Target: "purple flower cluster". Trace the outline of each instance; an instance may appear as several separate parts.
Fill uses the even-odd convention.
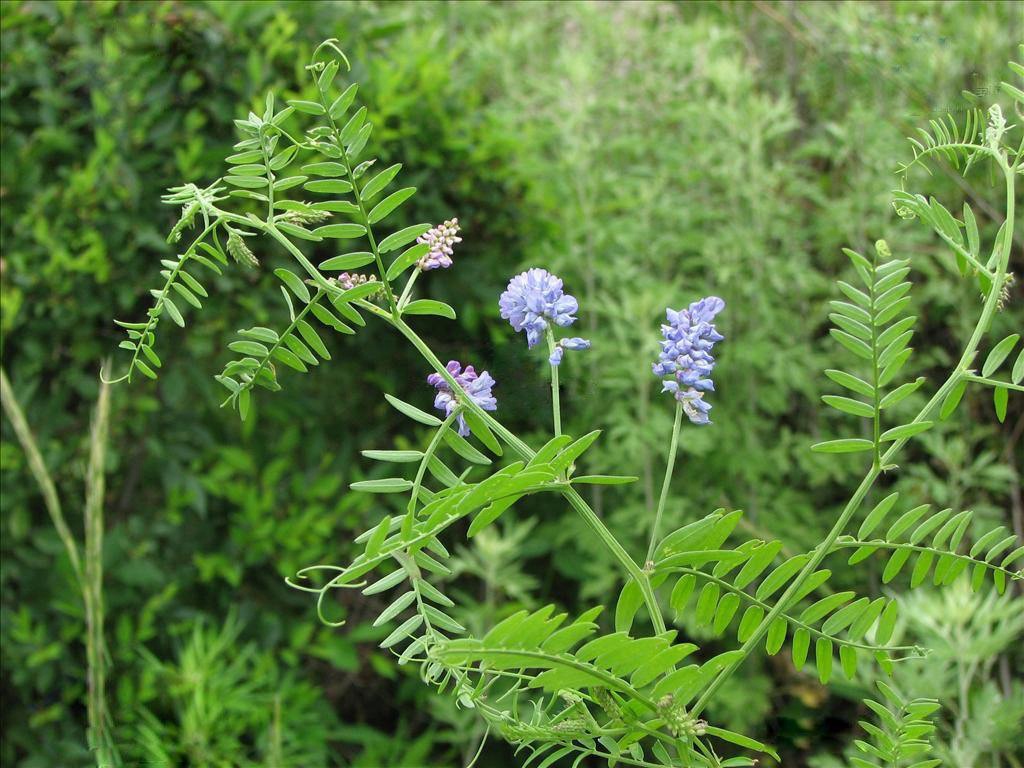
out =
[[[710,424],[708,413],[712,406],[703,400],[705,391],[714,391],[714,384],[710,377],[716,361],[710,353],[715,343],[724,338],[717,330],[713,322],[715,316],[726,306],[721,298],[710,296],[690,304],[687,309],[676,311],[667,308],[667,323],[661,326],[664,338],[658,360],[652,367],[654,374],[663,377],[672,377],[663,381],[663,392],[671,392],[680,403],[692,423],[699,424]]]
[[[446,369],[456,380],[466,395],[484,410],[493,412],[497,407],[497,402],[491,391],[496,382],[487,371],[476,372],[472,365],[467,365],[464,370],[460,362],[453,360],[448,362]],[[438,390],[433,406],[444,413],[447,418],[458,405],[457,397],[446,380],[438,372],[427,376],[427,382]],[[468,436],[470,431],[461,413],[457,418],[458,432],[461,436]]]
[[[423,235],[417,238],[417,243],[428,244],[429,252],[418,261],[417,265],[420,270],[425,271],[441,268],[447,268],[452,266],[453,246],[463,240],[456,236],[460,230],[457,218],[453,218],[429,230]]]
[[[532,268],[512,278],[499,300],[501,317],[508,320],[516,332],[525,330],[529,348],[535,346],[551,322],[562,327],[567,327],[575,321],[574,313],[578,310],[578,303],[575,297],[564,293],[562,280],[542,268]]]

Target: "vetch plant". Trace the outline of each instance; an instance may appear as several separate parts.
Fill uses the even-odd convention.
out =
[[[832,302],[833,338],[851,354],[852,368],[825,372],[841,393],[824,396],[826,405],[862,420],[855,433],[813,445],[815,451],[861,457],[865,474],[828,534],[812,550],[783,557],[781,541],[735,540],[742,511],[720,509],[664,536],[658,531],[686,416],[691,425],[709,428],[715,344],[724,340],[715,323],[725,303],[712,295],[668,314],[654,371],[677,403],[665,477],[646,559],[639,564],[577,491],[580,485],[629,483],[637,478],[578,473],[600,430],[576,437],[562,433],[558,375],[565,351],[587,349],[589,341],[555,334],[574,323],[581,306],[557,277],[539,266],[513,277],[499,300],[500,313],[533,347],[546,340],[551,375],[553,438],[535,449],[501,423],[491,373],[453,359],[445,366],[414,328],[419,315],[455,318],[454,307],[412,296],[421,273],[451,267],[460,232],[456,220],[388,231],[380,224],[416,192],[411,186],[388,193],[401,166],[378,170],[367,150],[372,132],[365,107],[355,108],[356,86],[334,83],[349,63],[333,39],[317,48],[306,69],[315,84],[317,101],[294,100],[280,110],[269,95],[263,114],[236,121],[241,135],[225,176],[204,188],[191,184],[171,190],[165,201],[183,208],[168,242],[196,233],[175,258],[164,260],[164,282],[143,322],[121,322],[131,357],[124,378],[159,375],[156,334],[163,317],[184,326],[186,305],[199,309],[208,292],[195,275],[198,266],[219,273],[233,259],[248,267],[270,242],[287,252],[299,270],[276,269],[290,322],[283,328],[245,328],[228,347],[236,355],[218,376],[231,406],[246,419],[256,388],[278,391],[280,365],[303,373],[331,358],[320,334],[330,331],[353,335],[368,322],[382,323],[408,342],[432,371],[427,378],[440,417],[386,393],[385,398],[400,414],[433,431],[423,450],[365,450],[366,459],[397,465],[394,477],[352,483],[353,491],[409,496],[354,540],[364,550],[348,565],[310,565],[288,583],[314,596],[321,621],[337,626],[329,599],[339,588],[392,596],[374,624],[393,628],[380,645],[486,723],[486,729],[522,749],[525,765],[579,765],[588,756],[632,766],[744,766],[776,755],[770,745],[722,727],[704,716],[722,685],[755,653],[788,651],[799,670],[811,659],[822,685],[833,679],[835,657],[845,677],[869,663],[892,675],[896,662],[924,655],[922,647],[890,645],[899,613],[896,600],[829,589],[828,558],[884,558],[883,583],[909,570],[909,584],[944,586],[964,578],[977,590],[1019,579],[1024,546],[1002,528],[976,535],[971,512],[910,506],[892,491],[865,512],[869,494],[899,469],[896,460],[906,444],[954,411],[967,386],[992,387],[997,419],[1005,418],[1009,393],[1024,391],[1024,354],[1007,365],[1020,337],[989,338],[990,321],[1008,299],[1016,181],[1024,165],[1024,140],[998,109],[968,115],[966,124],[935,120],[901,174],[939,159],[961,169],[984,161],[1005,185],[1005,220],[987,249],[969,206],[959,220],[936,200],[901,190],[894,197],[899,212],[929,225],[952,252],[953,271],[976,283],[982,297],[980,313],[956,363],[917,414],[903,415],[899,405],[928,381],[900,382],[913,336],[911,265],[879,241],[871,257],[847,251],[857,283],[839,281],[842,298]],[[599,623],[600,605],[572,618],[551,606],[515,613],[475,636],[450,615],[455,601],[438,587],[450,572],[447,539],[480,534],[525,497],[543,495],[569,505],[617,561],[625,581],[608,631]],[[883,726],[864,725],[871,736],[857,765],[896,765],[925,752],[931,701],[904,701],[882,685],[886,705],[871,703]],[[709,627],[716,636],[735,635],[738,647],[713,655],[684,640],[665,622],[666,609]],[[314,264],[298,244],[355,241],[344,252]],[[1007,83],[1005,89],[1021,110],[1024,93]],[[240,199],[260,212],[226,205]],[[915,768],[938,765],[925,758]]]

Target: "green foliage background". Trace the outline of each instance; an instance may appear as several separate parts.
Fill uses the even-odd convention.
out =
[[[909,154],[903,137],[932,116],[988,102],[1024,29],[1018,3],[570,3],[10,2],[2,6],[2,169],[2,357],[75,524],[79,524],[87,428],[100,362],[120,338],[109,317],[140,316],[175,212],[157,202],[166,186],[216,179],[235,136],[232,119],[261,104],[268,87],[291,99],[312,45],[331,35],[345,44],[375,125],[381,163],[401,162],[419,192],[407,210],[410,222],[458,217],[464,230],[455,268],[420,282],[423,290],[459,309],[459,323],[424,327],[435,350],[488,368],[496,376],[502,419],[525,429],[545,429],[546,380],[497,314],[496,297],[514,271],[548,265],[581,300],[581,323],[595,349],[570,356],[564,369],[569,434],[604,428],[591,470],[639,474],[637,486],[594,493],[593,505],[633,551],[642,548],[673,415],[649,371],[663,310],[713,292],[726,299],[713,428],[688,430],[669,508],[671,526],[724,506],[746,509],[750,533],[771,532],[795,552],[812,545],[831,524],[855,470],[854,461],[811,454],[806,447],[835,430],[819,406],[823,370],[840,354],[826,339],[832,280],[847,269],[841,246],[863,250],[880,237],[915,267],[921,375],[946,363],[977,295],[955,278],[939,242],[888,206],[896,162]],[[166,346],[162,379],[116,389],[108,470],[106,578],[112,714],[125,757],[136,763],[203,766],[462,766],[480,741],[471,717],[431,694],[374,645],[373,604],[338,605],[350,623],[340,632],[318,625],[311,602],[282,583],[303,564],[347,560],[345,534],[381,517],[377,499],[345,492],[372,470],[357,449],[419,445],[378,395],[384,389],[425,408],[431,396],[414,359],[377,327],[355,342],[332,338],[333,362],[312,376],[287,378],[285,394],[259,397],[249,423],[216,408],[227,339],[237,327],[280,322],[278,302],[263,306],[280,253],[266,252],[260,272],[228,271],[204,314]],[[0,443],[3,765],[30,767],[85,765],[83,619],[68,565],[7,423]],[[950,646],[915,671],[916,692],[944,697],[969,689],[946,718],[941,737],[951,765],[988,766],[1021,751],[1021,619],[982,596],[915,593],[903,637],[920,643],[932,633]],[[515,608],[554,600],[571,610],[614,598],[620,574],[567,510],[523,505],[522,515],[461,548],[454,589],[474,598],[464,624],[480,630]],[[976,510],[981,525],[1020,525],[1020,398],[1001,427],[985,391],[932,434],[896,486],[911,499]],[[746,668],[708,716],[778,744],[786,765],[842,765],[869,679],[828,690],[774,660]],[[968,198],[990,237],[999,203],[983,173],[963,181],[939,174],[922,182],[953,211]],[[1024,327],[1019,286],[993,335]],[[855,566],[842,578],[878,588],[878,575]],[[515,765],[506,747],[487,749],[485,765]],[[968,675],[960,662],[972,647],[980,658]],[[962,731],[965,716],[986,727]]]

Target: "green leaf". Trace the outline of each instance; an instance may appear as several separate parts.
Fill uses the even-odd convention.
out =
[[[339,137],[342,143],[347,145],[358,133],[362,128],[367,113],[367,109],[364,105],[353,115],[341,130]]]
[[[407,463],[418,462],[423,456],[423,452],[412,450],[362,450],[361,454],[365,457],[373,460],[384,461],[399,463]]]
[[[389,404],[404,415],[416,422],[429,426],[438,426],[443,422],[434,416],[419,409],[389,394],[385,394],[384,397]]]
[[[266,188],[269,183],[266,178],[262,177],[244,176],[235,176],[229,175],[224,178],[224,181],[231,185],[243,188],[252,189]]]
[[[380,290],[381,286],[380,282],[376,280],[368,280],[368,281],[355,286],[332,298],[332,302],[336,309],[344,313],[344,307],[349,303],[364,298],[373,294]],[[349,316],[349,319],[355,319]]]
[[[828,638],[820,637],[816,640],[815,648],[816,658],[816,665],[820,682],[823,685],[827,684],[831,676],[832,670],[832,658],[833,644]]]
[[[328,112],[331,118],[338,121],[347,111],[354,100],[358,88],[357,84],[353,83],[343,92],[338,96],[330,106]]]
[[[392,281],[398,277],[403,271],[419,261],[424,256],[429,252],[430,246],[426,243],[417,243],[405,251],[394,260],[387,270],[386,277],[387,281]]]
[[[830,334],[845,347],[859,357],[866,360],[873,360],[872,350],[869,345],[847,332],[835,329],[831,329]]]
[[[472,537],[498,519],[499,516],[516,502],[521,496],[517,494],[515,495],[510,495],[494,501],[480,511],[474,518],[467,532],[467,537]]]
[[[803,611],[800,616],[800,622],[807,624],[813,624],[831,612],[837,609],[851,600],[856,594],[851,591],[846,591],[833,594],[823,598],[814,603]]]
[[[380,172],[363,187],[361,191],[361,196],[364,201],[367,201],[379,194],[393,179],[401,169],[402,164],[394,164]]]
[[[686,574],[677,581],[670,595],[670,605],[677,616],[683,612],[696,584],[696,577],[692,574]]]
[[[773,570],[762,582],[758,587],[755,594],[757,599],[763,601],[767,599],[790,581],[802,568],[811,557],[806,554],[802,554],[790,558]]]
[[[908,438],[920,434],[934,426],[934,422],[928,421],[921,421],[903,425],[887,430],[880,435],[880,441],[885,442]]]
[[[500,456],[502,455],[502,450],[500,445],[488,426],[475,412],[467,409],[462,414],[467,425],[475,436],[494,454]]]
[[[1006,337],[995,346],[989,354],[982,368],[982,376],[989,377],[995,372],[1010,353],[1020,338],[1019,334],[1014,333]]]
[[[182,315],[180,311],[170,298],[165,296],[163,300],[163,305],[167,310],[170,317],[179,327],[184,327],[185,323]]]
[[[873,407],[866,403],[850,398],[839,396],[826,395],[822,397],[823,401],[830,406],[838,410],[853,415],[866,418],[873,418],[875,412]]]
[[[901,549],[893,552],[883,571],[882,578],[882,583],[887,584],[893,580],[900,572],[910,556],[911,550]]]
[[[181,269],[178,274],[180,279],[194,292],[205,298],[208,297],[208,293],[202,285],[193,277],[188,273]]]
[[[449,305],[443,302],[434,300],[418,300],[410,303],[402,310],[402,314],[419,315],[434,315],[443,317],[454,320],[456,316],[455,310]]]
[[[390,529],[391,517],[386,515],[374,529],[368,540],[365,553],[367,558],[372,558],[378,554],[386,539]]]
[[[347,174],[347,169],[343,164],[335,162],[320,162],[304,165],[301,168],[302,173],[316,176],[329,177],[339,177]]]
[[[374,627],[380,626],[389,622],[414,602],[416,595],[415,591],[410,590],[399,597],[381,613],[373,623]]]
[[[348,223],[342,223],[338,224],[333,224],[320,227],[313,231],[314,234],[324,238],[351,239],[359,237],[366,233],[366,229],[362,224]]]
[[[643,602],[643,597],[642,593],[634,580],[630,579],[626,583],[621,592],[616,606],[614,624],[616,632],[628,632],[632,625],[636,613]]]
[[[694,619],[698,625],[705,625],[709,623],[717,606],[720,593],[720,588],[715,582],[708,582],[702,589],[698,599],[694,614]]]
[[[779,760],[778,755],[773,748],[763,743],[743,735],[714,726],[706,726],[706,732],[710,735],[741,747],[765,753],[771,756],[777,761]]]
[[[278,171],[287,166],[295,156],[298,150],[297,146],[292,145],[279,153],[271,159],[269,166],[272,171]]]
[[[979,255],[980,251],[980,241],[979,232],[974,214],[966,201],[963,205],[963,215],[967,237],[969,251],[976,259]]]
[[[950,391],[944,399],[939,412],[939,416],[940,420],[944,421],[949,418],[956,409],[960,402],[967,386],[967,380],[960,380]]]
[[[864,396],[873,398],[875,393],[872,385],[855,376],[839,370],[830,369],[825,371],[826,376],[839,385]]]
[[[355,482],[350,484],[351,490],[372,493],[397,493],[404,492],[411,489],[413,485],[412,481],[402,478],[385,478]]]
[[[301,100],[289,100],[288,104],[300,112],[315,115],[322,115],[326,113],[322,105],[316,102]]]
[[[788,625],[786,619],[779,617],[772,622],[766,635],[766,652],[771,656],[777,655],[782,646],[786,637]]]
[[[1000,423],[1004,422],[1006,417],[1008,401],[1008,389],[1003,386],[994,387],[993,396],[994,407],[997,418]]]
[[[284,268],[276,268],[273,273],[295,294],[295,296],[305,303],[309,303],[311,297],[307,287],[301,279],[289,270]]]
[[[448,445],[456,454],[473,463],[484,465],[492,464],[491,460],[478,450],[462,437],[452,430],[446,430],[443,436],[443,438]]]
[[[228,346],[229,349],[240,354],[261,357],[265,356],[269,354],[269,349],[262,344],[254,341],[233,341]]]
[[[792,644],[792,654],[794,666],[798,670],[802,669],[806,661],[809,648],[810,633],[804,628],[798,628],[794,634]]]
[[[602,485],[616,485],[629,484],[637,481],[639,478],[635,476],[586,475],[571,477],[572,484],[578,483]]]
[[[178,283],[172,283],[172,288],[190,304],[197,309],[201,309],[202,305],[198,298],[182,285]]]
[[[818,443],[811,446],[811,450],[820,453],[850,453],[868,451],[872,450],[874,446],[872,442],[864,439],[849,438],[847,439],[840,439]]]
[[[351,184],[346,181],[338,179],[325,179],[312,181],[305,183],[304,187],[307,191],[334,194],[344,194],[350,192],[352,188]]]
[[[380,647],[384,649],[390,648],[412,634],[421,624],[423,620],[422,615],[416,614],[408,619],[380,643]]]
[[[368,213],[368,220],[371,224],[379,222],[396,209],[401,204],[415,193],[416,188],[412,187],[407,187],[394,192],[379,203]]]
[[[350,201],[341,199],[343,200],[329,200],[316,202],[309,206],[313,210],[341,213],[348,215],[361,215],[361,209],[354,203]]]
[[[279,361],[300,372],[305,372],[308,370],[305,364],[291,351],[283,347],[279,347],[273,351],[272,356]]]
[[[389,252],[405,245],[431,229],[430,224],[419,224],[404,228],[386,237],[378,246],[378,253],[383,254]]]
[[[299,332],[306,344],[314,350],[322,358],[326,360],[330,360],[331,356],[328,350],[313,327],[309,323],[304,320],[298,320],[297,327]]]
[[[919,388],[925,380],[925,377],[920,377],[913,382],[906,383],[884,396],[878,405],[882,409],[891,407],[897,404],[907,397]]]
[[[157,374],[151,369],[142,361],[137,359],[135,362],[135,368],[140,371],[146,376],[151,379],[157,379]]]
[[[864,539],[872,533],[884,519],[891,510],[899,496],[899,492],[894,492],[885,498],[876,505],[867,516],[860,527],[857,534],[857,539]]]
[[[898,616],[898,608],[896,600],[890,600],[883,610],[878,622],[875,633],[875,642],[881,645],[888,643],[892,636]]]
[[[371,252],[354,252],[329,258],[319,264],[319,269],[327,271],[332,271],[337,270],[342,271],[359,268],[375,262],[375,258]]]
[[[277,222],[275,225],[280,231],[305,240],[316,242],[321,240],[321,237],[306,229],[300,226],[286,222]]]
[[[243,152],[237,154],[231,155],[226,158],[227,163],[236,165],[253,163],[262,159],[262,151],[257,149]]]

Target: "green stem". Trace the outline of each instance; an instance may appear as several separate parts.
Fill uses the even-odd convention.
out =
[[[677,401],[674,421],[666,469],[656,512],[652,527],[650,540],[645,561],[645,569],[650,569],[653,564],[653,559],[658,538],[662,518],[667,498],[676,457],[683,412],[682,403]]]
[[[27,422],[4,370],[0,367],[0,402],[4,411],[8,417],[28,461],[29,468],[36,481],[43,496],[44,504],[67,554],[76,580],[84,593],[88,588],[77,545],[64,516],[54,481],[44,462],[32,432]]]
[[[586,502],[572,487],[567,485],[561,493],[592,531],[596,534],[627,573],[637,583],[657,635],[666,631],[666,625],[652,587],[646,575]],[[536,453],[527,444],[503,425],[489,412],[483,410],[470,397],[463,400],[463,407],[474,412],[478,417],[484,420],[495,435],[525,461],[532,459]],[[444,378],[454,392],[459,392],[460,386],[425,342],[400,318],[388,320],[417,350],[436,372]],[[381,310],[377,316],[388,317]]]
[[[971,556],[952,551],[944,551],[924,546],[907,543],[878,540],[874,541],[866,541],[853,539],[849,540],[836,540],[833,546],[833,551],[838,551],[839,549],[868,547],[873,549],[894,550],[905,550],[922,554],[928,552],[938,557],[964,561],[971,565],[984,567],[994,572],[1000,572],[1012,580],[1024,580],[1024,570],[1012,571],[994,562],[983,561]]]
[[[208,224],[205,228],[193,241],[189,247],[179,259],[175,267],[168,276],[160,295],[151,311],[145,327],[141,330],[127,373],[118,379],[110,380],[103,379],[101,371],[101,379],[107,383],[116,383],[126,380],[130,381],[138,360],[142,345],[147,343],[147,339],[158,323],[164,301],[168,295],[172,285],[186,262],[194,253],[200,242],[223,221],[223,217],[218,216],[213,222]]]
[[[1011,382],[997,380],[968,373],[962,377],[970,381],[993,387],[1002,387],[1013,391],[1024,392],[1024,385],[1015,384]]]
[[[459,409],[457,407],[438,427],[429,444],[420,462],[407,508],[407,512],[410,517],[415,515],[417,501],[424,476],[429,463],[445,433],[458,416]]]
[[[386,277],[386,272],[377,242],[371,229],[367,210],[353,171],[347,150],[341,140],[341,135],[334,118],[330,113],[330,104],[314,72],[313,76],[319,92],[320,102],[324,109],[333,134],[341,153],[341,159],[346,170],[346,177],[352,187],[352,194],[355,202],[360,212],[361,222],[364,226],[369,244],[376,263],[379,278],[383,285],[389,308],[393,316],[398,317],[398,309],[393,291]]]
[[[267,220],[268,224],[272,222],[274,217],[274,186],[275,176],[270,167],[270,154],[262,134],[260,137],[260,145],[266,171],[268,200],[268,207]]]
[[[406,304],[411,293],[412,288],[422,270],[415,266],[408,280],[398,301],[397,307],[400,312]]]
[[[321,290],[330,295],[338,295],[342,290],[336,285],[332,285],[294,244],[291,240],[281,233],[273,223],[262,223],[258,225],[254,222],[247,220],[243,221],[250,226],[261,229],[282,245],[299,263],[306,271]]]
[[[860,506],[864,498],[881,473],[881,468],[874,463],[826,537],[814,550],[811,557],[754,632],[743,645],[739,656],[722,670],[700,696],[691,713],[696,718],[720,687],[750,655],[763,638],[771,624],[786,607],[831,549]],[[986,299],[981,315],[958,363],[944,383],[917,415],[912,423],[924,422],[932,411],[941,403],[968,369],[975,356],[978,345],[987,331],[998,305],[1000,293],[1007,269],[1012,238],[1004,237],[992,286]],[[1008,166],[1002,156],[997,154],[997,158],[1006,179],[1006,232],[1012,232],[1014,227],[1015,181],[1016,168]],[[881,466],[887,466],[910,438],[902,438],[895,441],[880,459]]]
[[[552,409],[554,434],[557,438],[562,435],[561,426],[558,365],[549,364],[551,375]],[[553,333],[549,327],[546,334],[548,344],[549,356],[554,354],[556,347]]]
[[[221,408],[239,397],[242,391],[254,388],[258,375],[271,361],[275,352],[285,344],[285,339],[294,333],[298,324],[312,308],[324,295],[323,289],[318,289],[314,295],[293,318],[285,330],[278,336],[278,340],[270,347],[266,355],[262,357],[258,367],[249,374],[249,381],[244,381],[238,391],[231,393],[221,404]]]
[[[872,372],[872,408],[873,412],[872,423],[873,462],[876,469],[880,469],[881,463],[880,437],[881,433],[881,410],[880,406],[881,396],[879,358],[877,346],[878,328],[875,322],[876,310],[875,312],[877,273],[879,257],[877,245],[872,263],[870,292]]]

